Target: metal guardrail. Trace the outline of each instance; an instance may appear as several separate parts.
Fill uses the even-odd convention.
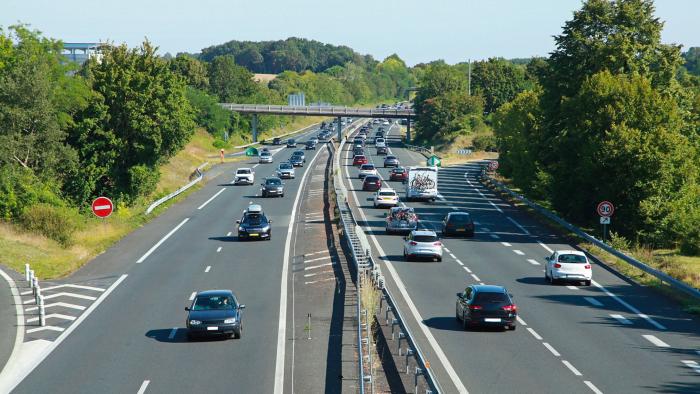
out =
[[[340,116],[361,117],[384,118],[415,118],[415,112],[413,109],[363,108],[355,108],[343,106],[329,106],[325,107],[309,106],[290,106],[280,105],[248,104],[220,103],[219,105],[224,108],[235,112],[265,114],[292,115],[327,116]]]
[[[155,208],[185,191],[203,179],[203,174],[200,170],[209,162],[205,162],[196,169],[198,176],[193,180],[187,184],[173,192],[165,196],[151,204],[147,209],[145,213],[150,214]]]
[[[524,203],[539,213],[589,242],[633,266],[653,276],[666,283],[675,289],[685,293],[697,299],[700,299],[700,290],[697,289],[667,274],[657,270],[632,257],[627,255],[585,232],[579,228],[569,223],[550,211],[538,204],[530,200],[524,196],[513,191],[502,183],[488,176],[483,178],[495,188],[508,194],[519,201]]]
[[[406,340],[408,345],[406,352],[407,357],[412,356],[418,366],[414,372],[416,387],[419,377],[423,377],[428,387],[426,393],[437,394],[442,392],[439,385],[422,352],[414,340],[413,335],[407,325],[392,295],[384,285],[385,281],[379,265],[374,262],[370,246],[364,231],[357,223],[347,200],[348,192],[341,180],[340,161],[339,154],[346,142],[348,134],[345,135],[337,150],[333,149],[334,158],[333,163],[334,188],[344,234],[351,248],[353,261],[356,267],[358,288],[357,312],[358,320],[359,384],[360,393],[364,394],[366,381],[370,383],[373,391],[373,377],[365,375],[365,365],[364,360],[366,356],[371,366],[371,353],[365,354],[363,350],[362,326],[361,321],[363,314],[361,308],[361,285],[360,275],[369,276],[376,287],[382,291],[382,300],[386,300],[394,317],[393,321],[402,329],[399,335],[399,346],[402,339]],[[369,328],[370,323],[368,318],[366,323]]]
[[[405,148],[410,150],[419,152],[424,153],[432,153],[431,149],[428,148],[423,146],[416,145],[404,144],[404,146]]]
[[[315,123],[300,129],[292,131],[288,133],[283,134],[274,136],[271,137],[273,138],[282,138],[291,135],[304,132],[305,131],[311,128],[315,127],[319,125],[319,123]],[[258,144],[263,144],[267,139],[263,141],[254,142],[247,144],[233,147],[235,148],[233,149],[238,149],[245,148]]]

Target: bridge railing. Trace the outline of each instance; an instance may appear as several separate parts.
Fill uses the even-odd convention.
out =
[[[412,118],[416,116],[413,109],[370,108],[358,108],[343,106],[291,106],[279,105],[249,104],[219,103],[224,108],[236,112],[248,113],[290,115],[321,116],[343,116],[387,118]]]

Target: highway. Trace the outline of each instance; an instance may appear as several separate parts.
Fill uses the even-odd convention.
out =
[[[453,210],[469,211],[477,224],[474,239],[443,238],[443,262],[405,262],[402,255],[403,239],[398,235],[385,235],[383,209],[374,209],[367,199],[372,193],[361,191],[361,184],[351,160],[352,151],[349,145],[341,157],[341,167],[355,207],[355,216],[370,235],[370,242],[391,290],[445,392],[502,393],[583,393],[700,392],[700,320],[680,311],[679,307],[653,292],[635,284],[602,265],[594,264],[593,286],[549,285],[544,280],[544,258],[554,250],[573,248],[518,209],[499,198],[477,181],[478,165],[474,163],[440,169],[438,186],[441,197],[434,203],[402,202],[415,208],[423,228],[439,229],[446,213]],[[474,283],[504,285],[514,296],[520,312],[517,331],[479,330],[464,331],[455,318],[455,294]],[[401,148],[398,138],[389,139],[392,152],[404,166],[425,165],[425,156]],[[375,148],[368,144],[366,151],[384,179],[388,179],[390,169],[382,168],[383,156],[377,156]],[[388,182],[404,197],[404,186],[399,182]],[[390,132],[396,135],[398,127],[394,125]],[[368,136],[374,137],[374,127]]]
[[[289,280],[290,250],[300,248],[292,238],[292,223],[299,221],[298,203],[307,198],[310,168],[319,167],[313,181],[322,182],[328,154],[323,143],[316,150],[306,151],[306,166],[296,169],[296,179],[286,180],[285,198],[257,198],[263,177],[272,175],[279,162],[287,160],[293,149],[272,147],[275,164],[257,164],[257,158],[228,166],[222,174],[123,240],[75,274],[73,279],[112,278],[112,285],[101,303],[73,329],[71,333],[55,343],[55,348],[15,389],[15,393],[90,393],[94,392],[131,393],[237,392],[242,393],[265,393],[280,392],[289,384],[284,379],[292,361],[285,362],[289,347],[287,287]],[[241,303],[245,304],[243,339],[186,341],[185,310],[196,291],[219,288],[232,289]],[[234,223],[251,201],[262,204],[266,214],[273,220],[271,241],[238,242]],[[232,186],[233,173],[237,167],[256,167],[256,183],[251,186]],[[305,135],[315,134],[318,130],[313,129]],[[325,159],[313,160],[318,155]]]

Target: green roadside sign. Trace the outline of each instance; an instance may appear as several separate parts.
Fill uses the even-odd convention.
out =
[[[258,151],[257,149],[253,147],[250,147],[246,149],[245,154],[247,156],[258,156]]]
[[[431,157],[427,159],[427,164],[428,166],[432,166],[441,167],[441,161],[436,155],[432,155]]]

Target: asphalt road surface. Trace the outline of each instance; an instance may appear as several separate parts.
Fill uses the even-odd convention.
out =
[[[354,193],[356,216],[369,232],[374,255],[379,257],[389,288],[399,301],[400,308],[445,392],[504,393],[579,393],[700,392],[700,322],[662,297],[629,281],[602,265],[594,264],[593,286],[547,284],[544,279],[544,259],[552,250],[572,248],[545,228],[495,195],[476,180],[478,165],[470,164],[440,169],[438,186],[441,197],[435,202],[403,202],[416,209],[422,227],[439,230],[446,212],[469,211],[477,222],[475,238],[443,238],[443,262],[405,262],[403,258],[403,238],[398,235],[385,235],[383,209],[374,209],[367,199],[372,193],[362,191],[356,168],[351,165],[351,151],[346,150],[341,157],[341,170]],[[517,331],[477,330],[464,331],[455,318],[456,293],[475,283],[504,285],[514,295],[520,317]],[[401,148],[397,138],[389,144],[404,166],[425,165],[425,156]],[[375,148],[369,144],[366,150],[384,179],[388,179],[390,169],[382,168],[383,156],[377,156]],[[404,197],[404,186],[398,182],[388,182]],[[395,125],[390,133],[398,133]]]

